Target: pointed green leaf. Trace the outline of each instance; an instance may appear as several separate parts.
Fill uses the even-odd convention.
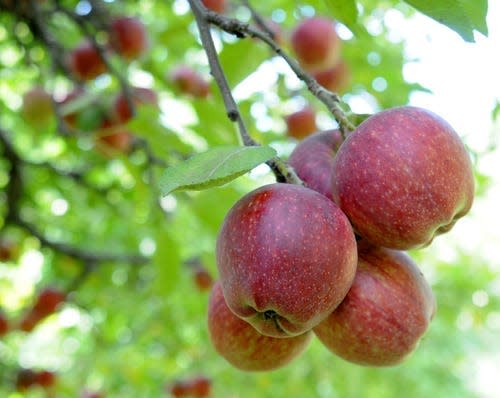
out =
[[[181,163],[166,169],[160,182],[160,188],[163,195],[166,195],[171,192],[177,190],[199,190],[222,185],[238,177],[271,158],[276,155],[276,151],[272,148],[264,146],[252,146],[248,147],[234,146],[223,146],[213,148],[206,152],[196,155]]]
[[[459,34],[465,41],[474,42],[474,29],[486,35],[488,31],[486,23],[487,4],[487,0],[441,0],[437,1],[419,0],[406,0],[404,1],[422,13],[447,26]]]

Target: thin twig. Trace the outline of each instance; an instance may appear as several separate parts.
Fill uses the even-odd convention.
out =
[[[340,105],[341,101],[340,97],[335,93],[333,93],[321,86],[310,74],[306,72],[294,58],[289,55],[266,33],[258,30],[252,27],[248,24],[222,15],[209,10],[205,10],[203,17],[210,23],[229,33],[234,35],[240,38],[248,36],[259,39],[265,43],[278,55],[283,58],[298,78],[304,82],[311,93],[322,102],[326,105],[338,123],[342,134],[344,138],[355,129],[355,125],[351,122],[343,110]]]
[[[210,26],[205,18],[211,12],[204,7],[199,0],[188,0],[196,20],[203,46],[207,55],[212,75],[216,82],[223,98],[228,117],[232,121],[237,123],[242,141],[245,146],[258,146],[259,144],[249,135],[248,131],[239,111],[220,63],[210,31]],[[292,169],[277,156],[265,163],[272,169],[278,181],[293,183],[298,184],[304,184]]]

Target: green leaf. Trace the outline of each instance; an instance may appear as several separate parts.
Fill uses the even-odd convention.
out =
[[[488,31],[486,23],[487,6],[487,0],[441,0],[437,1],[419,0],[406,0],[404,1],[419,11],[424,14],[447,26],[459,34],[465,41],[474,42],[474,29],[486,35]]]
[[[271,158],[276,155],[276,151],[270,147],[262,146],[240,147],[242,146],[222,146],[211,149],[208,151],[194,156],[187,160],[172,167],[166,169],[160,181],[160,188],[163,195],[166,195],[171,192],[177,190],[199,190],[222,185],[238,177]]]
[[[358,11],[355,0],[326,0],[328,7],[336,19],[343,23],[347,26],[353,31],[357,31],[356,26],[358,15]]]
[[[266,58],[270,58],[272,54],[268,47],[250,38],[248,38],[239,40],[234,43],[225,43],[219,57],[225,74],[231,87],[234,87],[257,69],[257,68]]]

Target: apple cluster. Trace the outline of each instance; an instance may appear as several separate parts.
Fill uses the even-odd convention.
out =
[[[370,116],[343,140],[339,130],[319,132],[299,143],[288,160],[305,185],[278,183],[263,186],[247,194],[232,207],[226,216],[217,239],[216,254],[219,278],[213,287],[208,306],[208,326],[210,338],[217,352],[236,368],[251,371],[271,370],[283,366],[303,352],[314,334],[331,352],[348,361],[365,366],[389,366],[399,364],[413,352],[436,313],[436,301],[430,286],[413,260],[405,251],[428,246],[436,236],[450,230],[454,223],[471,209],[474,192],[474,179],[469,156],[458,135],[446,121],[430,111],[417,107],[405,106],[386,110]]]

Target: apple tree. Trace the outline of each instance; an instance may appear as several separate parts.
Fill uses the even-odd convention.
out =
[[[497,150],[493,143],[482,152],[471,149],[462,133],[429,110],[410,106],[412,95],[429,89],[405,78],[404,67],[409,62],[404,39],[395,39],[390,17],[406,21],[423,14],[472,45],[479,35],[487,36],[487,0],[391,1],[181,0],[0,0],[0,396],[5,397],[199,397],[360,396],[381,397],[474,396],[475,360],[487,358],[498,322],[499,293],[493,282],[499,271],[453,242],[454,224],[472,223],[471,206],[479,206],[491,187],[494,173],[482,167],[481,158]],[[492,124],[499,121],[498,105],[492,109]]]

